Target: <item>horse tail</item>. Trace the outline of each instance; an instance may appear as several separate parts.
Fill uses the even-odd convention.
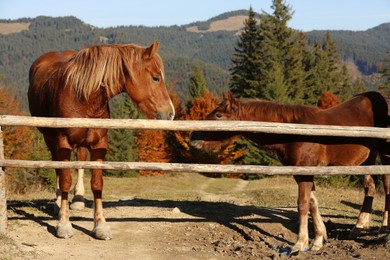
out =
[[[388,109],[388,105],[390,105],[383,95],[382,96],[379,92],[371,91],[370,92],[366,92],[362,94],[361,94],[369,99],[371,103],[374,120],[374,126],[376,127],[380,127],[385,128],[389,126],[390,126],[390,117]]]

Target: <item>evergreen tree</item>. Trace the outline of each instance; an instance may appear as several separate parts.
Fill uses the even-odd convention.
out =
[[[312,53],[312,57],[309,61],[308,67],[306,80],[306,84],[307,88],[305,92],[305,100],[306,104],[312,105],[316,104],[318,99],[324,91],[328,91],[327,85],[326,81],[328,80],[328,71],[329,63],[328,65],[326,54],[323,49],[321,43],[317,42],[314,45]]]
[[[386,97],[390,97],[390,50],[388,53],[387,51],[387,56],[383,61],[383,68],[381,72],[381,80],[379,84],[378,83],[378,88]]]
[[[138,160],[137,151],[137,147],[135,143],[135,131],[128,129],[110,129],[108,133],[109,149],[107,155],[107,161],[118,161],[129,162]],[[111,107],[111,118],[124,119],[135,119],[140,118],[140,114],[136,107],[127,95],[121,95],[116,97],[112,100]],[[105,172],[111,175],[120,176],[126,176],[133,175],[136,173],[124,170],[106,170]]]
[[[303,42],[304,37],[300,36],[295,37],[294,31],[287,27],[287,22],[292,18],[292,12],[290,7],[286,5],[280,0],[274,0],[272,8],[275,12],[271,15],[264,12],[260,17],[260,26],[255,19],[255,14],[251,7],[248,15],[248,19],[245,22],[245,27],[238,41],[232,61],[234,65],[231,70],[231,82],[230,89],[235,96],[247,98],[259,98],[281,102],[296,102],[296,99],[301,100],[303,96],[302,88],[304,71],[303,58],[305,44]],[[252,144],[242,140],[248,147],[248,151],[244,159],[245,164],[275,164],[276,161],[274,156],[257,148]]]
[[[298,99],[303,98],[297,89],[302,88],[301,80],[298,81],[295,73],[299,76],[303,73],[302,60],[302,52],[300,44],[297,43],[297,39],[293,30],[287,26],[287,22],[291,19],[293,13],[290,7],[281,0],[274,0],[271,8],[274,10],[272,15],[265,13],[261,16],[261,21],[259,29],[263,39],[260,43],[259,47],[262,54],[261,60],[262,64],[261,68],[267,68],[261,72],[264,81],[262,85],[263,93],[263,98],[270,100],[274,100],[285,103],[291,103]]]
[[[296,34],[290,51],[286,57],[286,61],[289,65],[289,69],[285,72],[286,78],[286,84],[288,87],[288,96],[293,100],[295,104],[304,104],[305,86],[305,81],[307,73],[306,68],[306,64],[305,62],[309,55],[309,48],[306,35],[302,32],[295,33]]]
[[[256,14],[250,6],[247,18],[244,23],[244,28],[238,40],[237,45],[234,49],[235,51],[232,58],[233,67],[230,70],[231,74],[230,89],[233,94],[238,97],[242,97],[246,98],[251,97],[261,96],[260,91],[261,91],[260,86],[261,79],[259,71],[260,71],[260,59],[258,51],[257,53],[259,41],[258,25],[256,18]]]
[[[196,62],[195,67],[194,75],[190,78],[189,87],[189,89],[190,99],[193,100],[203,96],[203,95],[206,90],[206,82],[201,69],[199,62]]]

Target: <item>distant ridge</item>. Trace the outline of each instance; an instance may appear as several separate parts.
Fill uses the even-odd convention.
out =
[[[44,52],[56,50],[78,49],[95,44],[126,43],[135,43],[146,46],[157,40],[161,41],[160,53],[164,60],[166,75],[170,85],[175,86],[175,90],[184,101],[188,94],[188,81],[193,70],[195,61],[200,61],[209,89],[217,94],[228,89],[229,75],[229,69],[239,33],[248,14],[248,10],[239,10],[222,14],[205,21],[200,21],[180,26],[161,26],[157,27],[135,26],[121,26],[109,28],[100,28],[87,24],[75,17],[52,17],[42,16],[34,18],[23,18],[15,20],[0,20],[0,83],[12,87],[16,90],[17,95],[25,99],[27,86],[28,70],[32,62]],[[348,63],[356,78],[359,73],[367,75],[377,72],[390,47],[390,23],[385,23],[365,31],[330,31],[332,39],[336,42],[342,59]],[[306,33],[310,42],[325,40],[326,31],[312,31]]]

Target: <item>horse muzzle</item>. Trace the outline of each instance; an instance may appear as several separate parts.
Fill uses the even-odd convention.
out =
[[[156,119],[159,120],[173,120],[175,116],[175,111],[169,111],[167,112],[157,112]]]

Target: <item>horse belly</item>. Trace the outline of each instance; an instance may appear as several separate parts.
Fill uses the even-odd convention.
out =
[[[299,142],[297,143],[292,143],[288,146],[286,150],[285,157],[280,159],[284,165],[305,166],[324,166],[328,165],[329,160],[326,153],[326,147],[318,143]]]
[[[68,128],[70,129],[65,129],[65,133],[64,137],[65,137],[62,141],[63,145],[69,144],[68,145],[73,148],[77,147],[100,148],[107,148],[107,129],[75,128]]]
[[[365,162],[368,158],[370,154],[370,149],[362,145],[356,144],[340,144],[336,145],[328,145],[327,149],[327,153],[329,156],[329,165],[338,165],[342,166],[355,165],[360,165]]]

